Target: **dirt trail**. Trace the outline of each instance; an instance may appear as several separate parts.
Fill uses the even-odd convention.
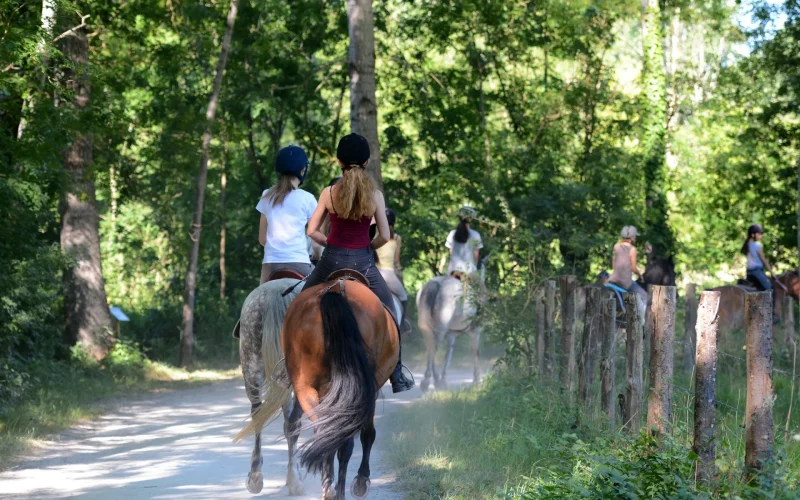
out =
[[[250,409],[241,381],[232,381],[195,389],[148,395],[90,422],[74,427],[42,445],[31,458],[11,470],[0,475],[0,499],[43,499],[72,498],[133,500],[138,499],[225,499],[263,497],[274,498],[321,498],[320,477],[309,475],[304,479],[307,497],[286,497],[281,490],[285,482],[287,459],[281,419],[270,425],[262,434],[264,489],[260,495],[250,495],[245,487],[253,439],[237,444],[230,442]],[[404,499],[403,491],[398,491],[384,455],[392,432],[383,416],[422,396],[418,388],[396,396],[387,385],[378,404],[377,439],[372,456],[372,486],[369,496],[371,500]],[[451,387],[471,383],[471,370],[454,370],[447,376]],[[348,470],[348,487],[357,470],[361,456],[359,440]]]

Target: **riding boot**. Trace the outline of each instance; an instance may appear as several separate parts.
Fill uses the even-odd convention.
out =
[[[408,380],[403,373],[402,356],[402,342],[400,342],[398,357],[398,362],[390,378],[393,393],[397,393],[406,391],[412,389],[415,385],[414,380]]]

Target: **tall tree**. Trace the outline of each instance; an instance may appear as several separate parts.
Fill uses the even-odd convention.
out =
[[[231,0],[227,20],[225,32],[216,69],[216,73],[211,94],[206,113],[206,129],[202,138],[202,143],[200,167],[197,179],[191,235],[189,266],[186,274],[181,333],[180,366],[188,366],[192,364],[193,356],[193,344],[194,312],[198,262],[204,200],[207,179],[209,150],[215,116],[218,105],[222,81],[231,44],[232,33],[237,14],[238,0]]]
[[[95,185],[90,171],[93,149],[92,137],[87,127],[90,98],[89,65],[89,45],[84,22],[75,25],[73,12],[61,10],[64,26],[76,26],[68,29],[60,42],[61,50],[70,64],[61,69],[61,83],[71,97],[69,106],[74,114],[75,131],[65,152],[64,167],[69,177],[69,185],[60,203],[61,223],[60,239],[62,251],[75,262],[64,272],[65,342],[71,344],[80,343],[94,359],[103,359],[114,342],[111,336],[112,319],[108,307],[101,262],[98,213],[95,201]]]
[[[350,77],[351,131],[364,136],[369,142],[371,153],[368,172],[379,188],[383,191],[383,183],[381,173],[380,147],[378,135],[375,69],[375,50],[374,27],[372,0],[348,0],[349,52],[348,60]]]
[[[674,238],[668,223],[668,206],[666,196],[667,189],[666,181],[667,108],[663,45],[664,37],[661,8],[659,0],[642,0],[642,26],[644,47],[642,77],[643,81],[641,110],[642,116],[642,148],[646,195],[645,222],[646,236],[660,255],[671,255],[674,250]]]

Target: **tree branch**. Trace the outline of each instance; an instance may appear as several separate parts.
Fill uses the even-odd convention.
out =
[[[76,31],[87,26],[86,20],[91,16],[89,15],[81,15],[79,12],[78,14],[81,18],[81,24],[78,25],[70,29],[59,35],[52,40],[53,43],[67,36],[73,36],[77,35]]]

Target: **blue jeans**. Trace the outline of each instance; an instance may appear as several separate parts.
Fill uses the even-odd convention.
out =
[[[773,315],[775,312],[775,291],[770,280],[764,272],[762,268],[758,268],[754,269],[749,269],[746,271],[747,275],[747,280],[751,282],[762,291],[770,291],[772,296],[773,306]]]
[[[325,249],[319,262],[305,283],[303,290],[325,282],[326,278],[333,272],[343,269],[353,269],[364,275],[369,281],[371,290],[375,293],[395,320],[394,315],[394,302],[390,291],[384,279],[378,270],[375,263],[374,254],[371,248],[355,249],[345,249],[328,245]]]

